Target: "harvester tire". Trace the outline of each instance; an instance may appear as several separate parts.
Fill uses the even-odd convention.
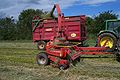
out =
[[[37,44],[38,50],[45,50],[46,43],[43,41],[39,41]]]
[[[64,64],[62,64],[58,66],[60,70],[64,70],[68,68],[68,65]]]
[[[48,65],[49,64],[49,60],[47,54],[42,52],[42,53],[37,54],[36,59],[38,65]]]
[[[104,45],[105,41],[107,40],[109,41],[105,44],[108,45],[104,47],[108,47],[112,50],[114,50],[117,43],[117,39],[113,34],[109,33],[104,33],[98,36],[100,37],[100,42],[98,43],[100,47]]]

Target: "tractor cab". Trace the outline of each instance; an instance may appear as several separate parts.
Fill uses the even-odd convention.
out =
[[[107,20],[106,23],[106,30],[110,30],[115,32],[118,37],[120,37],[120,20]]]

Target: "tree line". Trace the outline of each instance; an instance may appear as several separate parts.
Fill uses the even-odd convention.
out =
[[[32,20],[35,15],[39,16],[40,18],[44,17],[42,16],[48,13],[46,12],[45,12],[42,10],[36,9],[38,10],[30,9],[26,9],[28,10],[23,10],[18,17],[18,20],[16,20],[12,17],[10,17],[0,18],[0,40],[31,40],[32,38]]]
[[[100,30],[104,30],[105,28],[106,21],[105,23],[106,20],[114,19],[118,19],[118,16],[120,16],[116,14],[112,11],[104,11],[106,12],[102,12],[98,14],[98,15],[93,18],[89,17],[87,17],[86,22],[87,29],[88,33],[97,34]]]
[[[18,17],[18,20],[16,20],[12,17],[8,17],[0,18],[0,40],[31,40],[32,38],[32,20],[35,15],[40,16],[38,17],[43,18],[43,16],[44,16],[49,12],[45,12],[42,10],[36,9],[38,10],[30,9],[26,9],[28,10],[23,10]],[[104,11],[106,12],[102,12],[97,15],[94,17],[86,17],[86,20],[87,32],[91,34],[96,34],[101,30],[105,29],[105,20],[112,19],[117,19],[118,17],[118,15],[114,13],[112,12],[114,11]]]

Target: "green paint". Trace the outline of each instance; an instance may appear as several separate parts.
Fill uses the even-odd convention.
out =
[[[106,26],[105,30],[100,31],[99,35],[100,34],[105,32],[109,32],[117,36],[118,37],[120,37],[120,19],[112,19],[110,20],[106,20]]]

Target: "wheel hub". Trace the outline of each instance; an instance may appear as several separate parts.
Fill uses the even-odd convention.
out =
[[[40,47],[38,48],[43,49],[44,47],[44,45],[42,44],[38,46]]]
[[[104,44],[105,44],[105,47],[109,47],[109,48],[112,48],[113,47],[113,44],[114,42],[113,42],[113,39],[111,37],[104,37],[100,40],[100,46],[104,46]],[[107,41],[107,44],[106,41]],[[107,40],[108,40],[108,41]],[[105,43],[106,43],[106,44]]]
[[[40,57],[38,61],[40,64],[45,64],[46,63],[46,59],[44,57]]]

